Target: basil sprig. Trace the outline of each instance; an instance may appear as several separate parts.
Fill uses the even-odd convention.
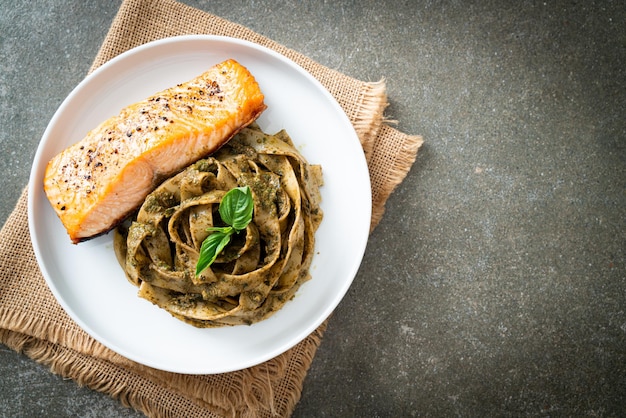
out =
[[[200,273],[214,262],[218,255],[226,246],[230,241],[232,235],[246,229],[252,218],[254,204],[250,188],[247,186],[234,188],[227,192],[223,197],[219,206],[219,213],[222,221],[228,225],[224,227],[210,227],[206,230],[211,233],[203,242],[201,246],[199,258],[196,267],[196,276]]]

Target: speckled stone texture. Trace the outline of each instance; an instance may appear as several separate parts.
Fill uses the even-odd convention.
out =
[[[331,321],[308,376],[295,416],[620,416],[626,403],[626,132],[626,4],[622,2],[372,1],[298,2],[233,0],[229,2],[189,1],[185,3],[246,26],[347,75],[371,82],[386,78],[390,104],[386,113],[403,132],[423,135],[425,143],[410,174],[388,201],[386,215],[371,237],[360,272]],[[56,108],[86,73],[121,2],[21,1],[0,3],[0,169],[4,176],[0,191],[2,219],[6,219],[27,181],[37,144]],[[0,346],[0,416],[35,416],[128,417],[140,415],[107,397],[50,374],[44,367]]]

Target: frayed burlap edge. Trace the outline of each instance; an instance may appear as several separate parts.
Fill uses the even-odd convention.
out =
[[[386,91],[386,84],[384,79],[377,82],[372,82],[364,83],[362,97],[360,100],[361,106],[364,111],[363,114],[354,117],[352,123],[363,148],[366,159],[369,165],[375,145],[375,141],[380,132],[383,122],[384,109],[388,106]],[[371,115],[379,115],[376,117],[364,117],[364,114]]]
[[[10,348],[47,367],[54,373],[73,380],[79,385],[104,393],[119,401],[122,405],[138,410],[151,417],[226,417],[264,417],[289,416],[299,399],[305,375],[316,350],[306,350],[304,355],[290,352],[249,369],[234,373],[243,384],[239,390],[228,393],[213,393],[210,398],[199,403],[198,399],[207,398],[206,386],[201,376],[170,374],[141,366],[131,367],[116,364],[104,359],[83,354],[66,347],[17,332],[0,329],[0,341]],[[318,348],[325,325],[313,333],[308,340]],[[275,400],[273,391],[279,391],[287,395]],[[222,385],[231,388],[235,385]]]
[[[198,416],[206,416],[221,417],[236,414],[230,414],[226,411],[210,412],[197,406],[185,398],[169,392],[162,387],[154,384],[140,375],[121,367],[115,367],[104,360],[82,354],[65,347],[58,345],[23,334],[0,329],[0,338],[5,345],[20,353],[49,368],[51,372],[73,380],[79,385],[104,393],[117,400],[123,405],[142,412],[148,416],[157,417]],[[148,392],[159,397],[166,397],[170,399],[167,403],[155,401],[154,396],[144,396]],[[168,409],[163,406],[173,404],[180,406],[177,410]],[[107,370],[106,374],[102,374],[102,370]]]
[[[369,168],[372,193],[372,216],[370,232],[374,230],[384,215],[386,202],[391,194],[404,179],[416,159],[419,148],[423,145],[423,137],[416,135],[406,135],[388,126],[383,124],[373,146],[373,156],[369,162]],[[376,152],[377,148],[381,146],[385,144],[385,152]]]

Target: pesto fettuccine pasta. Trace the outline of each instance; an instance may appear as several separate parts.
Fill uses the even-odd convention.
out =
[[[308,164],[296,149],[285,131],[270,136],[254,125],[243,130],[212,156],[197,162],[163,183],[147,197],[129,226],[117,228],[115,235],[115,252],[129,281],[139,288],[138,295],[166,310],[174,316],[197,327],[212,327],[254,323],[266,318],[291,299],[301,284],[310,278],[309,269],[314,252],[315,233],[322,219],[319,188],[322,184],[321,166]],[[231,188],[250,187],[254,203],[253,218],[244,230],[236,234],[211,265],[196,275],[196,268],[202,243],[210,233],[207,228],[224,226],[218,210],[222,198]]]

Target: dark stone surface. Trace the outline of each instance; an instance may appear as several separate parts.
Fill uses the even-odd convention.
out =
[[[386,113],[404,132],[424,135],[425,143],[411,172],[389,200],[385,217],[371,237],[360,273],[335,313],[308,375],[295,416],[620,416],[626,403],[626,158],[626,5],[620,1],[565,2],[429,1],[348,1],[301,3],[266,1],[184,2],[246,26],[339,71],[364,80],[387,79],[390,105]],[[0,6],[0,169],[4,175],[0,196],[2,219],[6,219],[28,179],[31,162],[42,133],[58,105],[86,73],[121,2],[35,1],[2,2]],[[139,415],[106,396],[49,373],[45,368],[3,346],[0,350],[0,416],[37,416],[126,417]]]

